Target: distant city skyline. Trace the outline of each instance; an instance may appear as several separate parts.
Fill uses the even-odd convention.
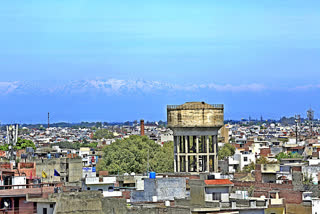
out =
[[[189,101],[201,101],[225,104],[225,119],[258,118],[266,118],[278,119],[282,116],[306,115],[306,111],[311,107],[315,110],[315,118],[320,118],[320,59],[320,31],[318,27],[320,2],[315,0],[305,2],[296,0],[286,1],[229,1],[207,0],[192,2],[166,0],[157,2],[143,0],[133,1],[78,1],[58,2],[54,1],[46,2],[38,0],[26,2],[14,0],[3,2],[0,8],[0,48],[0,123],[46,123],[47,112],[51,113],[52,122],[111,121],[122,121],[139,119],[152,120],[166,120],[166,104],[182,104]]]

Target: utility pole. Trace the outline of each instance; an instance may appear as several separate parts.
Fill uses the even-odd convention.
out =
[[[314,111],[310,108],[307,112],[308,121],[309,123],[310,134],[312,137],[313,133],[313,125],[314,115]]]
[[[48,111],[48,130],[50,127],[50,113]]]
[[[298,126],[300,122],[300,115],[295,115],[296,130],[296,144],[298,144],[298,139],[299,141],[298,134]]]
[[[8,159],[11,161],[15,161],[16,156],[14,150],[14,146],[16,145],[18,137],[18,123],[15,127],[14,125],[7,126],[7,142],[9,149]]]
[[[149,175],[149,148],[148,150],[147,163],[147,172]]]

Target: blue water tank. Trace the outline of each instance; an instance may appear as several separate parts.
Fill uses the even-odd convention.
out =
[[[151,179],[155,179],[156,177],[156,172],[150,172],[149,175],[150,180]]]

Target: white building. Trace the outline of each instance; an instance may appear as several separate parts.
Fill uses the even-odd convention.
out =
[[[312,201],[312,214],[320,214],[320,199],[318,198],[313,198]]]

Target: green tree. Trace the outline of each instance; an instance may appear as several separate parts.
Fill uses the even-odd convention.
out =
[[[227,144],[223,144],[225,145],[219,149],[218,154],[219,159],[222,160],[226,158],[234,155],[235,151],[235,147],[231,144],[229,143],[225,143]]]
[[[142,173],[147,171],[148,161],[149,156],[149,171],[164,172],[173,172],[173,142],[165,143],[163,147],[151,140],[145,136],[130,136],[129,138],[118,140],[110,145],[103,147],[104,154],[102,159],[97,166],[99,170],[108,170],[111,174],[124,173],[126,172],[129,173],[133,172],[138,173]]]
[[[251,185],[248,190],[248,195],[251,197],[255,196],[254,195],[255,186],[253,185]]]
[[[5,145],[0,145],[0,150],[3,151],[8,151],[9,149],[9,148],[8,144],[3,144]]]
[[[29,140],[18,138],[16,145],[14,148],[14,149],[18,150],[22,149],[26,149],[28,147],[32,147],[35,151],[36,147],[35,144],[30,140]]]
[[[90,143],[85,143],[80,146],[81,147],[87,147],[92,148],[96,148],[98,144],[97,142],[92,142]]]
[[[303,178],[303,184],[308,185],[312,185],[313,183],[313,179],[311,173],[310,175],[307,173],[306,173]]]
[[[96,122],[96,123],[95,127],[100,128],[102,127],[102,122]]]
[[[66,141],[61,141],[63,142],[59,142],[51,145],[54,146],[59,146],[59,148],[74,149],[79,149],[82,144],[79,142],[74,142],[74,143]]]
[[[264,156],[259,157],[256,161],[256,164],[275,164],[278,162],[274,161],[270,161]]]
[[[157,172],[173,172],[174,170],[174,163],[173,159],[174,155],[174,145],[172,141],[171,141],[163,144],[163,147],[160,148],[160,150],[151,161],[151,165],[155,167],[154,168],[153,170]]]
[[[287,138],[278,138],[278,141],[285,143],[289,141],[289,139]]]
[[[106,129],[101,129],[97,130],[94,134],[93,139],[95,140],[104,138],[105,139],[109,139],[114,137],[113,134],[113,133]]]
[[[243,167],[242,171],[249,173],[250,172],[253,170],[255,170],[255,163],[254,162],[250,162],[250,164]]]
[[[276,155],[276,159],[279,161],[281,161],[281,159],[294,158],[302,158],[302,157],[301,155],[297,153],[291,153],[293,152],[286,153],[282,152]]]

